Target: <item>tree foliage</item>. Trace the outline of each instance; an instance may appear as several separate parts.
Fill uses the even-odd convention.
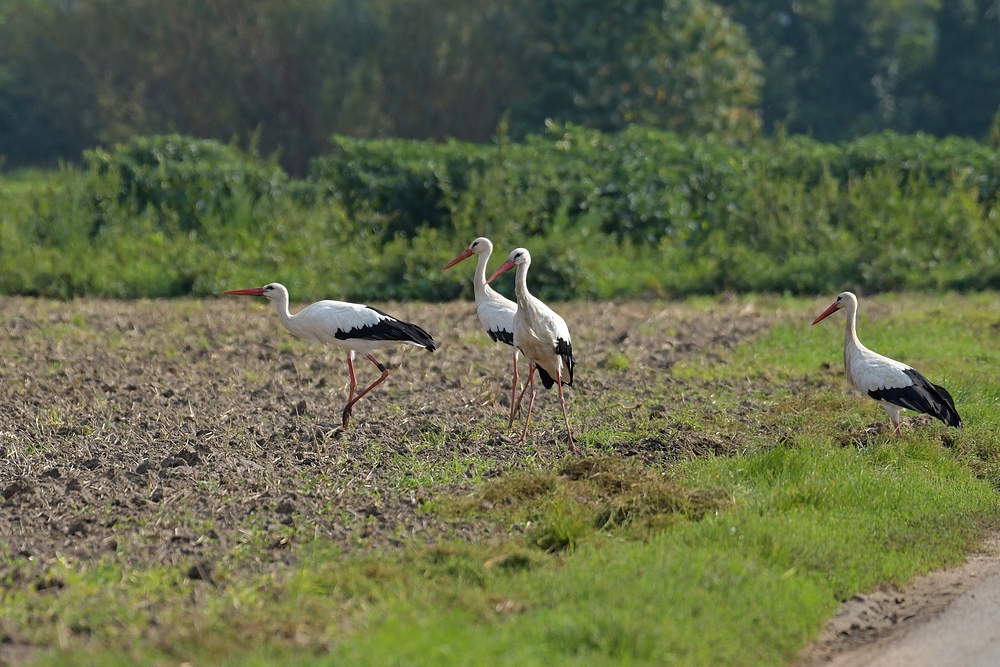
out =
[[[734,24],[719,6],[699,0],[547,0],[540,3],[541,49],[530,108],[521,110],[524,118],[547,118],[578,123],[606,131],[615,131],[634,123],[687,133],[718,132],[726,136],[750,137],[759,125],[754,109],[758,101],[760,65],[740,25]]]
[[[58,159],[76,159],[85,148],[127,141],[137,135],[179,133],[246,145],[256,136],[262,153],[280,152],[281,164],[294,174],[305,174],[310,157],[329,151],[331,135],[487,142],[506,112],[513,139],[540,132],[549,119],[615,132],[633,123],[664,130],[742,140],[778,125],[830,141],[886,129],[984,137],[1000,107],[1000,1],[992,0],[408,0],[6,0],[0,4],[0,158],[9,166],[54,163]]]
[[[330,134],[488,141],[505,111],[513,110],[512,125],[518,133],[540,130],[547,117],[614,129],[634,120],[668,129],[746,134],[755,130],[756,62],[742,30],[707,0],[621,0],[609,5],[588,0],[371,0],[78,0],[70,4],[45,0],[8,0],[0,13],[0,149],[15,165],[78,155],[84,147],[128,140],[136,135],[179,131],[193,136],[244,140],[259,129],[261,150],[280,150],[284,166],[303,174],[308,158],[325,151]]]
[[[807,132],[826,140],[848,139],[861,134],[886,129],[981,137],[987,133],[991,119],[1000,109],[1000,4],[995,0],[817,0],[809,3],[795,0],[717,0],[748,28],[754,46],[765,64],[762,110],[766,127],[782,122],[790,132]]]

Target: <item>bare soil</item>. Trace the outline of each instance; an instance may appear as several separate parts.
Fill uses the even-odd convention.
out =
[[[10,558],[37,564],[34,574],[20,570],[7,576],[32,577],[35,587],[61,586],[43,573],[52,559],[81,560],[113,555],[125,564],[180,567],[192,578],[211,579],[219,559],[244,554],[240,567],[270,567],[294,560],[297,544],[322,536],[345,548],[393,548],[409,537],[489,539],[504,529],[495,525],[446,520],[418,509],[431,492],[469,486],[477,474],[486,478],[565,454],[565,436],[555,392],[539,392],[528,446],[518,444],[519,430],[506,430],[511,350],[491,343],[479,326],[472,304],[385,304],[380,308],[426,328],[441,345],[435,354],[404,347],[378,356],[391,369],[389,379],[356,405],[349,430],[340,429],[340,418],[348,377],[343,352],[292,341],[266,301],[238,298],[203,301],[47,301],[9,297],[0,311],[0,542]],[[680,359],[712,359],[767,327],[768,319],[744,304],[721,304],[708,312],[663,303],[579,304],[558,305],[573,332],[578,377],[567,398],[576,432],[602,427],[602,414],[592,404],[620,394],[623,398],[612,408],[655,423],[657,435],[638,442],[625,436],[605,445],[617,453],[657,461],[704,453],[733,451],[739,444],[717,435],[692,433],[669,417],[677,405],[649,401],[659,394],[710,405],[703,387],[685,387],[668,369]],[[357,364],[360,383],[373,381],[378,374],[366,360]]]

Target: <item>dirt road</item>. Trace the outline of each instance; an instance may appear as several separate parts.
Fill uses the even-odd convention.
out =
[[[804,655],[802,665],[833,667],[996,667],[1000,662],[1000,533],[996,533],[963,566],[932,573],[919,578],[903,591],[882,591],[855,597],[844,603],[836,617],[830,621],[818,640]]]

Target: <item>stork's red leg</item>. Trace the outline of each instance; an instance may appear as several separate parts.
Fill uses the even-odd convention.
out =
[[[898,436],[902,437],[901,436],[901,433],[900,422],[896,420],[893,420],[894,425],[896,429]]]
[[[519,352],[517,347],[513,347],[513,375],[512,386],[511,407],[508,428],[511,428],[516,412],[516,404],[517,390],[516,392],[518,377],[518,358]]]
[[[514,413],[518,412],[523,401],[523,398],[529,388],[527,382],[519,395],[515,405]],[[529,379],[534,372],[536,368],[529,363],[529,367],[530,371],[529,375]],[[508,427],[510,427],[512,423],[512,418],[511,421]]]
[[[348,403],[351,403],[354,397],[354,393],[357,385],[357,382],[353,363],[354,353],[349,351],[347,355],[350,377],[350,385],[349,390]]]
[[[343,413],[343,426],[346,430],[351,414],[353,405],[365,395],[388,377],[388,370],[370,354],[365,356],[382,372],[382,375],[364,390],[355,397],[350,400],[345,407]]]
[[[533,379],[535,371],[535,367],[531,366],[528,379],[524,391],[527,391],[530,386],[531,391],[528,408],[520,442],[523,443],[526,441],[526,436],[531,415],[533,404],[535,397],[535,389],[533,383]]]
[[[575,452],[576,450],[569,424],[564,397],[563,389],[561,379],[561,372],[557,369],[556,384],[557,384],[560,401],[565,422],[571,451]]]

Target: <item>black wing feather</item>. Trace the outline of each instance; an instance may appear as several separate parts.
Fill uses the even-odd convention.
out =
[[[336,338],[341,340],[358,339],[385,341],[412,342],[433,352],[436,348],[436,343],[430,335],[417,325],[399,320],[375,308],[368,306],[366,307],[384,317],[374,324],[351,329],[347,331],[338,330],[335,334]]]
[[[556,351],[562,358],[563,363],[567,370],[568,380],[563,379],[562,385],[572,386],[575,362],[572,356],[571,343],[563,339],[559,339],[556,344]],[[555,379],[550,375],[540,366],[536,365],[537,370],[545,388],[550,389],[555,383]]]
[[[962,427],[962,422],[950,393],[942,387],[934,384],[913,368],[902,371],[913,380],[913,385],[908,387],[874,390],[867,392],[870,397],[877,400],[883,400],[898,406],[918,412],[931,415],[949,426]]]
[[[494,331],[486,329],[487,333],[494,342],[501,342],[505,344],[513,346],[513,333],[502,329]]]
[[[550,389],[555,383],[555,379],[550,376],[540,365],[536,365],[536,369],[542,382],[545,389]]]
[[[572,355],[572,349],[571,342],[560,338],[556,343],[556,353],[560,355],[565,366],[568,372],[569,381],[562,383],[572,386],[573,382],[575,362]]]

